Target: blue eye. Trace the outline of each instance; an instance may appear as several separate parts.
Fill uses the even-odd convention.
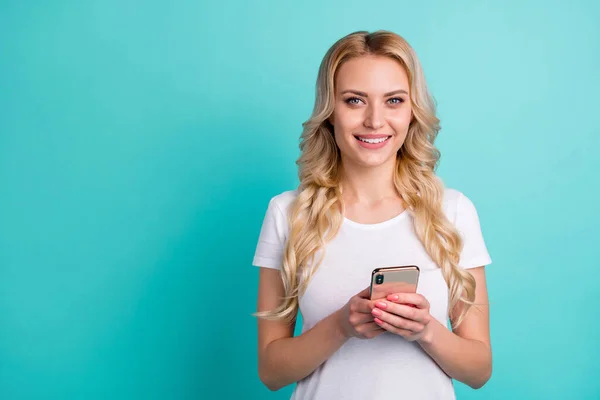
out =
[[[350,104],[355,105],[359,103],[353,102],[353,100],[361,101],[360,100],[360,99],[356,97],[351,97],[347,99],[344,101],[348,104]]]
[[[362,101],[360,98],[356,97],[351,97],[347,99],[346,98],[345,103],[353,105],[357,105]],[[402,98],[400,97],[396,97],[388,100],[391,104],[397,105],[402,103],[406,101]]]
[[[397,97],[395,98],[390,99],[390,101],[394,100],[398,100],[398,102],[394,102],[391,104],[400,104],[404,102],[404,99]]]

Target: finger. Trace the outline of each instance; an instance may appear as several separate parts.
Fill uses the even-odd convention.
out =
[[[376,308],[401,317],[410,320],[425,324],[429,322],[429,314],[427,310],[411,307],[407,305],[403,304],[399,304],[392,302],[380,301],[376,303]]]
[[[379,325],[374,322],[374,318],[369,322],[365,323],[358,326],[356,330],[358,331],[367,332],[374,331],[382,329]]]
[[[372,330],[366,333],[366,336],[369,338],[374,338],[387,331],[383,328],[374,323],[373,324],[377,327]]]
[[[385,311],[379,310],[379,312],[376,316],[375,314],[374,317],[391,325],[398,329],[410,331],[414,334],[422,332],[424,328],[423,324],[410,320],[403,318]]]
[[[373,301],[359,298],[354,301],[351,305],[351,311],[362,313],[370,314],[374,306],[373,305]]]
[[[378,334],[385,332],[385,329],[381,327],[373,321],[369,323],[363,324],[356,328],[356,332],[358,332],[360,336],[373,337],[378,336]]]
[[[408,339],[412,338],[414,336],[414,332],[396,327],[378,318],[375,318],[375,323],[387,331],[396,334],[405,338]]]
[[[370,312],[368,313],[355,313],[351,315],[349,319],[351,324],[355,325],[353,326],[358,326],[366,323],[373,322],[373,316]]]
[[[418,293],[410,293],[403,292],[391,294],[387,296],[387,300],[400,304],[410,304],[414,305],[418,308],[423,309],[429,308],[429,303],[426,298],[422,295]]]
[[[381,327],[377,327],[377,328],[367,331],[363,333],[359,333],[358,338],[363,339],[372,339],[380,335],[385,332],[387,331]]]

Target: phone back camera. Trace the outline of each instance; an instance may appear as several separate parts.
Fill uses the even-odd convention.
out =
[[[384,280],[384,276],[380,274],[381,275],[377,275],[376,278],[375,283],[378,284],[382,284]]]

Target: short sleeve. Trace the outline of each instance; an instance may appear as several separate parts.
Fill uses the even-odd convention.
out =
[[[257,246],[253,260],[252,265],[259,267],[263,267],[277,269],[281,269],[283,258],[283,253],[285,244],[287,237],[287,219],[282,211],[277,205],[274,197],[269,203],[266,214],[264,218],[259,237]]]
[[[458,266],[465,269],[488,265],[492,262],[485,243],[483,236],[477,211],[472,201],[461,192],[457,201],[457,209],[455,225],[462,237],[464,243]]]

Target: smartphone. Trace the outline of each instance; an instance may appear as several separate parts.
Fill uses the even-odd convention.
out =
[[[387,297],[389,294],[401,292],[416,292],[420,271],[419,267],[415,265],[409,265],[405,266],[382,267],[372,270],[370,289],[370,299],[375,300]]]

